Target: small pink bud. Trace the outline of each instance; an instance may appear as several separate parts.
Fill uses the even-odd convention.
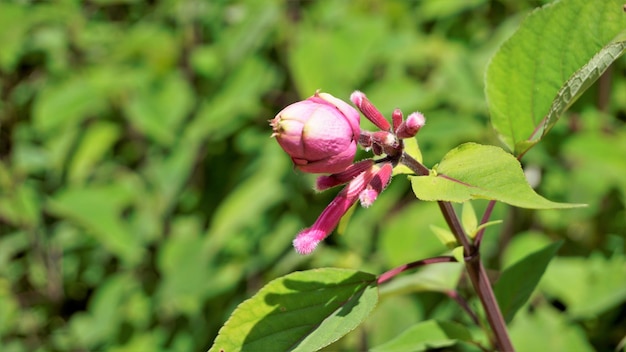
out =
[[[351,164],[355,156],[357,143],[360,135],[360,117],[358,112],[348,104],[326,93],[317,93],[306,100],[294,103],[283,109],[270,123],[273,129],[273,134],[284,151],[289,154],[296,167],[302,171],[312,173],[336,173],[342,171]]]
[[[400,124],[396,131],[397,136],[402,139],[414,137],[417,133],[425,124],[425,118],[422,114],[418,112],[414,112],[409,115],[405,121]]]
[[[399,108],[395,108],[392,114],[392,118],[393,126],[394,131],[397,131],[398,127],[399,127],[403,120],[403,116],[402,112]]]
[[[375,125],[380,129],[384,131],[389,131],[391,127],[389,123],[382,114],[369,100],[363,92],[356,91],[351,94],[350,99],[364,115],[367,118]]]

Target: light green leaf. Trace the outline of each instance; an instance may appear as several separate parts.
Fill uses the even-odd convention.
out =
[[[518,30],[500,49],[493,58],[487,70],[486,79],[486,93],[490,109],[492,124],[505,144],[518,155],[522,154],[539,141],[557,120],[560,114],[584,92],[624,50],[625,43],[612,43],[626,27],[626,16],[623,11],[623,0],[592,1],[582,0],[564,0],[554,2],[534,12],[523,22]]]
[[[473,207],[471,202],[464,202],[462,209],[461,220],[463,227],[466,233],[470,234],[475,232],[478,225],[478,221]]]
[[[111,185],[87,188],[72,188],[59,191],[47,202],[47,211],[59,217],[79,224],[86,229],[88,234],[92,235],[101,245],[119,257],[127,263],[135,263],[142,259],[143,253],[142,242],[136,234],[132,233],[122,218],[122,212],[129,203],[131,196],[129,191],[120,183]]]
[[[443,244],[450,249],[454,249],[458,244],[456,239],[453,234],[449,229],[433,225],[430,225],[430,229]]]
[[[472,238],[475,238],[478,232],[485,228],[489,227],[490,226],[499,224],[503,222],[502,220],[493,220],[495,221],[490,221],[480,225],[474,231],[470,233],[468,233],[468,236]]]
[[[105,121],[101,121],[89,126],[85,133],[77,150],[73,156],[68,172],[68,178],[74,183],[82,183],[89,175],[93,170],[95,165],[98,163],[119,137],[120,131],[116,125]]]
[[[576,257],[557,257],[549,267],[541,284],[541,289],[546,292],[552,297],[556,297],[567,306],[567,315],[575,319],[584,319],[595,318],[600,314],[620,305],[626,300],[626,257],[621,254],[615,254],[609,258],[598,252],[594,252],[588,258]]]
[[[382,345],[373,348],[371,352],[393,352],[416,351],[431,349],[436,349],[451,346],[457,343],[457,341],[471,341],[471,334],[465,327],[457,323],[449,321],[445,321],[429,320],[430,321],[421,322],[408,329],[396,338]]]
[[[461,262],[449,262],[432,264],[423,266],[413,273],[404,274],[384,283],[379,290],[380,294],[383,299],[392,296],[405,295],[420,292],[444,292],[456,289],[464,269],[463,256],[461,255]]]
[[[360,15],[351,8],[351,2],[336,2],[332,9],[335,16],[350,16],[351,21],[343,21],[342,25],[335,28],[320,25],[311,21],[304,21],[298,32],[293,34],[298,35],[293,40],[293,44],[289,45],[288,62],[289,68],[300,96],[305,97],[312,95],[317,89],[328,90],[333,89],[333,95],[343,99],[358,85],[363,72],[369,71],[374,63],[376,56],[372,54],[385,43],[386,34],[388,30],[380,16],[366,16]]]
[[[326,268],[293,273],[274,280],[262,288],[256,295],[239,305],[220,331],[210,351],[313,351],[323,348],[348,333],[361,323],[371,312],[378,300],[378,292],[375,276],[367,273],[345,269]]]
[[[556,351],[592,352],[597,350],[590,343],[581,324],[571,323],[564,314],[548,304],[542,304],[532,312],[522,311],[509,327],[510,336],[517,352]]]
[[[180,133],[179,126],[192,107],[192,91],[180,73],[173,73],[156,79],[146,80],[124,107],[132,124],[147,136],[157,142],[167,145],[172,144]]]
[[[494,293],[506,322],[510,322],[513,318],[515,314],[527,301],[542,277],[550,261],[554,256],[562,244],[562,241],[549,245],[539,250],[528,255],[524,258],[506,269],[494,285]]]
[[[428,176],[417,176],[411,177],[413,190],[418,199],[429,201],[441,201],[464,202],[471,199],[484,199],[497,200],[517,207],[537,209],[571,208],[583,205],[552,202],[538,195],[530,186],[526,180],[521,166],[515,157],[498,147],[467,143],[450,151]]]

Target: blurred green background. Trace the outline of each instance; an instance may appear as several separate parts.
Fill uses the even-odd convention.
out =
[[[405,177],[398,176],[371,209],[357,209],[342,235],[333,235],[311,256],[298,256],[290,245],[297,231],[311,224],[337,191],[313,192],[314,177],[296,172],[271,136],[268,122],[281,108],[320,89],[345,100],[354,89],[362,90],[387,115],[396,107],[426,114],[427,124],[418,137],[426,166],[433,166],[450,148],[467,141],[499,145],[489,125],[482,80],[489,58],[530,10],[547,2],[510,0],[346,1],[93,0],[21,1],[0,2],[0,340],[1,351],[206,351],[234,307],[272,279],[295,270],[326,266],[357,268],[374,273],[446,251],[428,225],[444,225],[436,205],[415,201]],[[579,101],[545,141],[525,156],[526,168],[536,177],[538,192],[551,200],[588,203],[588,208],[564,211],[529,211],[498,205],[493,218],[505,220],[486,233],[484,255],[489,267],[498,270],[553,240],[566,241],[528,306],[511,324],[512,338],[521,351],[550,346],[552,350],[613,351],[626,333],[626,210],[626,62],[622,58]],[[387,289],[373,319],[328,350],[352,350],[383,343],[419,321],[435,317],[470,322],[453,302],[435,291],[458,282],[460,268],[443,264],[407,277],[401,285]],[[479,211],[486,203],[474,202]]]

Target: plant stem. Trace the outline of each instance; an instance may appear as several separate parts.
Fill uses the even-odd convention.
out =
[[[464,247],[465,262],[465,266],[475,291],[480,300],[483,307],[489,324],[493,332],[495,340],[495,348],[501,351],[515,351],[510,340],[504,319],[500,310],[484,267],[480,258],[479,248],[472,244],[461,225],[459,220],[450,202],[439,201],[438,204],[447,223],[457,240]],[[400,161],[418,175],[424,176],[429,174],[429,170],[422,164],[405,153],[400,157]]]
[[[405,271],[418,267],[425,265],[437,263],[445,263],[456,262],[455,258],[451,256],[441,256],[439,257],[434,257],[421,260],[402,265],[398,267],[392,269],[380,275],[377,282],[379,285],[391,279],[397,275]]]

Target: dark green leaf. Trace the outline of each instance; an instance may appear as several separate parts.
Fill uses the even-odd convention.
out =
[[[361,323],[371,312],[378,300],[378,291],[374,275],[354,270],[327,268],[293,273],[277,279],[266,285],[253,297],[240,304],[222,328],[210,351],[314,351],[328,345],[348,333]]]
[[[562,241],[549,245],[535,252],[528,255],[524,258],[506,269],[502,274],[498,281],[494,284],[494,293],[506,322],[510,322],[513,318],[515,314],[527,301],[542,277],[550,261],[554,256],[562,244]]]
[[[565,0],[555,2],[532,13],[522,24],[518,30],[500,49],[492,59],[486,74],[486,91],[493,125],[506,145],[518,155],[522,154],[539,141],[557,120],[560,114],[584,92],[624,50],[624,43],[612,43],[626,27],[626,15],[623,11],[623,0],[590,1],[586,0]]]

